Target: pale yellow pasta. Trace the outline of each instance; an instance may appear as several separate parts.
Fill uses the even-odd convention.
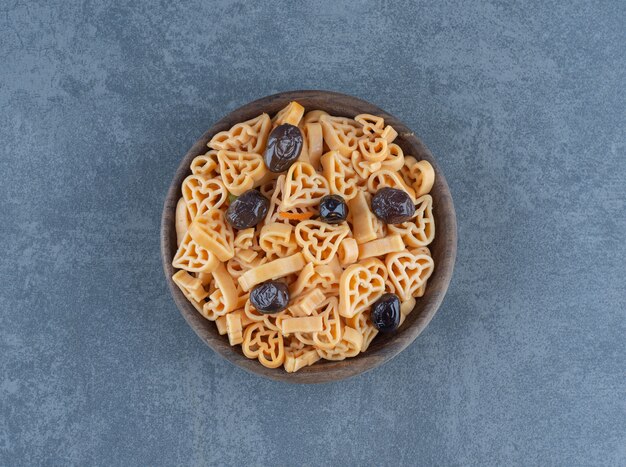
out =
[[[301,371],[321,360],[343,360],[367,351],[378,334],[370,315],[372,305],[385,293],[395,293],[401,301],[401,326],[425,293],[436,264],[428,247],[435,238],[432,189],[436,173],[430,162],[403,155],[397,131],[380,116],[363,113],[352,118],[331,115],[320,108],[308,111],[296,101],[289,103],[273,117],[263,114],[214,135],[208,143],[209,151],[194,158],[190,164],[191,174],[183,180],[174,219],[177,247],[172,263],[176,271],[172,278],[183,294],[203,317],[215,323],[217,332],[233,346],[241,345],[243,354],[269,368],[282,368],[287,372]],[[285,172],[278,174],[268,170],[263,157],[270,131],[283,123],[298,127],[303,137],[303,149],[297,161]],[[371,211],[371,198],[384,186],[407,192],[416,205],[414,218],[399,224],[385,224]],[[235,197],[255,188],[269,200],[267,215],[254,227],[235,231],[226,219],[226,212]],[[270,280],[282,281],[289,289],[289,302],[284,310],[276,313],[262,313],[252,305],[251,292],[256,286]],[[346,222],[331,224],[319,218],[321,198],[330,194],[341,196],[349,206]]]

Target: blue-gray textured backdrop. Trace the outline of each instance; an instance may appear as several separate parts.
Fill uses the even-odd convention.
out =
[[[244,463],[254,465],[626,465],[626,91],[626,3],[565,1],[397,2],[232,2],[5,0],[0,3],[0,238],[4,248],[0,268],[0,465],[187,465]],[[305,387],[269,382],[247,374],[220,359],[196,337],[175,308],[163,278],[158,247],[160,213],[166,189],[183,153],[212,123],[237,106],[279,90],[332,89],[369,100],[406,121],[433,151],[450,183],[459,219],[459,249],[455,275],[443,307],[421,337],[396,359],[371,373],[340,383]]]

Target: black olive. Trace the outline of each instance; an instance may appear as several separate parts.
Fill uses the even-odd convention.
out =
[[[345,221],[348,213],[347,205],[342,196],[338,195],[326,195],[320,200],[319,211],[321,220],[329,224],[337,224]]]
[[[270,314],[279,312],[283,310],[287,307],[289,300],[289,294],[287,284],[277,281],[267,281],[254,287],[250,293],[250,301],[255,308],[260,312],[266,314]]]
[[[264,156],[264,160],[267,167],[271,172],[277,173],[286,171],[299,157],[301,153],[303,145],[303,137],[300,129],[296,126],[289,124],[282,124],[274,129],[269,136]]]
[[[414,216],[416,208],[408,193],[402,190],[388,187],[384,187],[377,192],[372,198],[371,203],[372,210],[378,218],[387,224],[396,224],[405,222],[409,220]]]
[[[245,192],[231,203],[226,212],[226,220],[236,229],[241,230],[256,226],[266,215],[269,208],[269,200],[257,190],[252,189]]]
[[[401,310],[400,301],[397,295],[390,293],[388,293],[381,296],[373,305],[370,312],[373,325],[381,332],[390,332],[394,331],[399,327],[401,315]]]

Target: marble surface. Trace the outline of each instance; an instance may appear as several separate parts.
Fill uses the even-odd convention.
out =
[[[626,2],[532,1],[506,2],[339,2],[15,1],[0,3],[0,235],[5,250],[0,265],[0,465],[626,465],[626,91]],[[192,332],[173,305],[160,267],[158,229],[164,195],[179,159],[212,122],[239,105],[273,92],[304,88],[337,90],[369,100],[406,121],[437,156],[451,187],[459,217],[459,248],[455,275],[442,309],[419,339],[397,358],[368,374],[340,383],[305,387],[269,382],[243,372],[217,357]]]

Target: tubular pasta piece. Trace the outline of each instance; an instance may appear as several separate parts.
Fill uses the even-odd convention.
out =
[[[299,125],[305,111],[304,107],[295,101],[291,101],[286,107],[279,111],[276,115],[272,120],[273,126],[276,127],[283,124],[290,124],[295,126]]]
[[[368,242],[377,238],[376,232],[378,227],[378,222],[371,210],[368,200],[364,192],[359,190],[356,195],[348,204],[352,219],[353,234],[356,241],[360,244]]]
[[[189,225],[191,221],[185,200],[181,197],[177,203],[175,217],[175,225],[177,241],[178,248],[182,242]]]
[[[281,258],[259,266],[247,271],[239,277],[238,281],[242,288],[246,292],[259,283],[285,276],[302,270],[306,263],[302,253],[297,253],[289,257]]]
[[[217,209],[211,209],[204,214],[196,217],[189,227],[188,232],[196,243],[214,254],[222,262],[227,261],[234,256],[234,236],[232,228],[225,220],[224,213]]]
[[[310,316],[316,308],[318,306],[324,301],[325,297],[323,292],[319,289],[315,288],[297,297],[289,307],[290,313],[294,316]]]
[[[241,319],[240,315],[232,313],[226,315],[226,329],[228,336],[229,342],[231,346],[243,343],[243,331]]]
[[[383,237],[363,244],[358,246],[359,254],[359,259],[363,259],[373,257],[385,255],[389,253],[405,250],[405,246],[401,236],[397,234]]]
[[[318,121],[304,124],[304,134],[307,145],[309,162],[316,170],[320,170],[320,161],[323,151],[323,137],[321,124]]]
[[[302,317],[284,318],[281,323],[281,330],[283,334],[301,333],[318,332],[323,331],[323,321],[321,316],[306,316]]]
[[[359,256],[359,248],[358,244],[355,239],[351,238],[344,238],[340,244],[337,252],[337,256],[342,267],[345,267],[356,262]]]
[[[225,312],[233,311],[239,307],[239,293],[235,284],[231,276],[228,272],[224,264],[221,262],[212,274],[215,282],[216,288],[220,290],[223,297],[223,301]]]

